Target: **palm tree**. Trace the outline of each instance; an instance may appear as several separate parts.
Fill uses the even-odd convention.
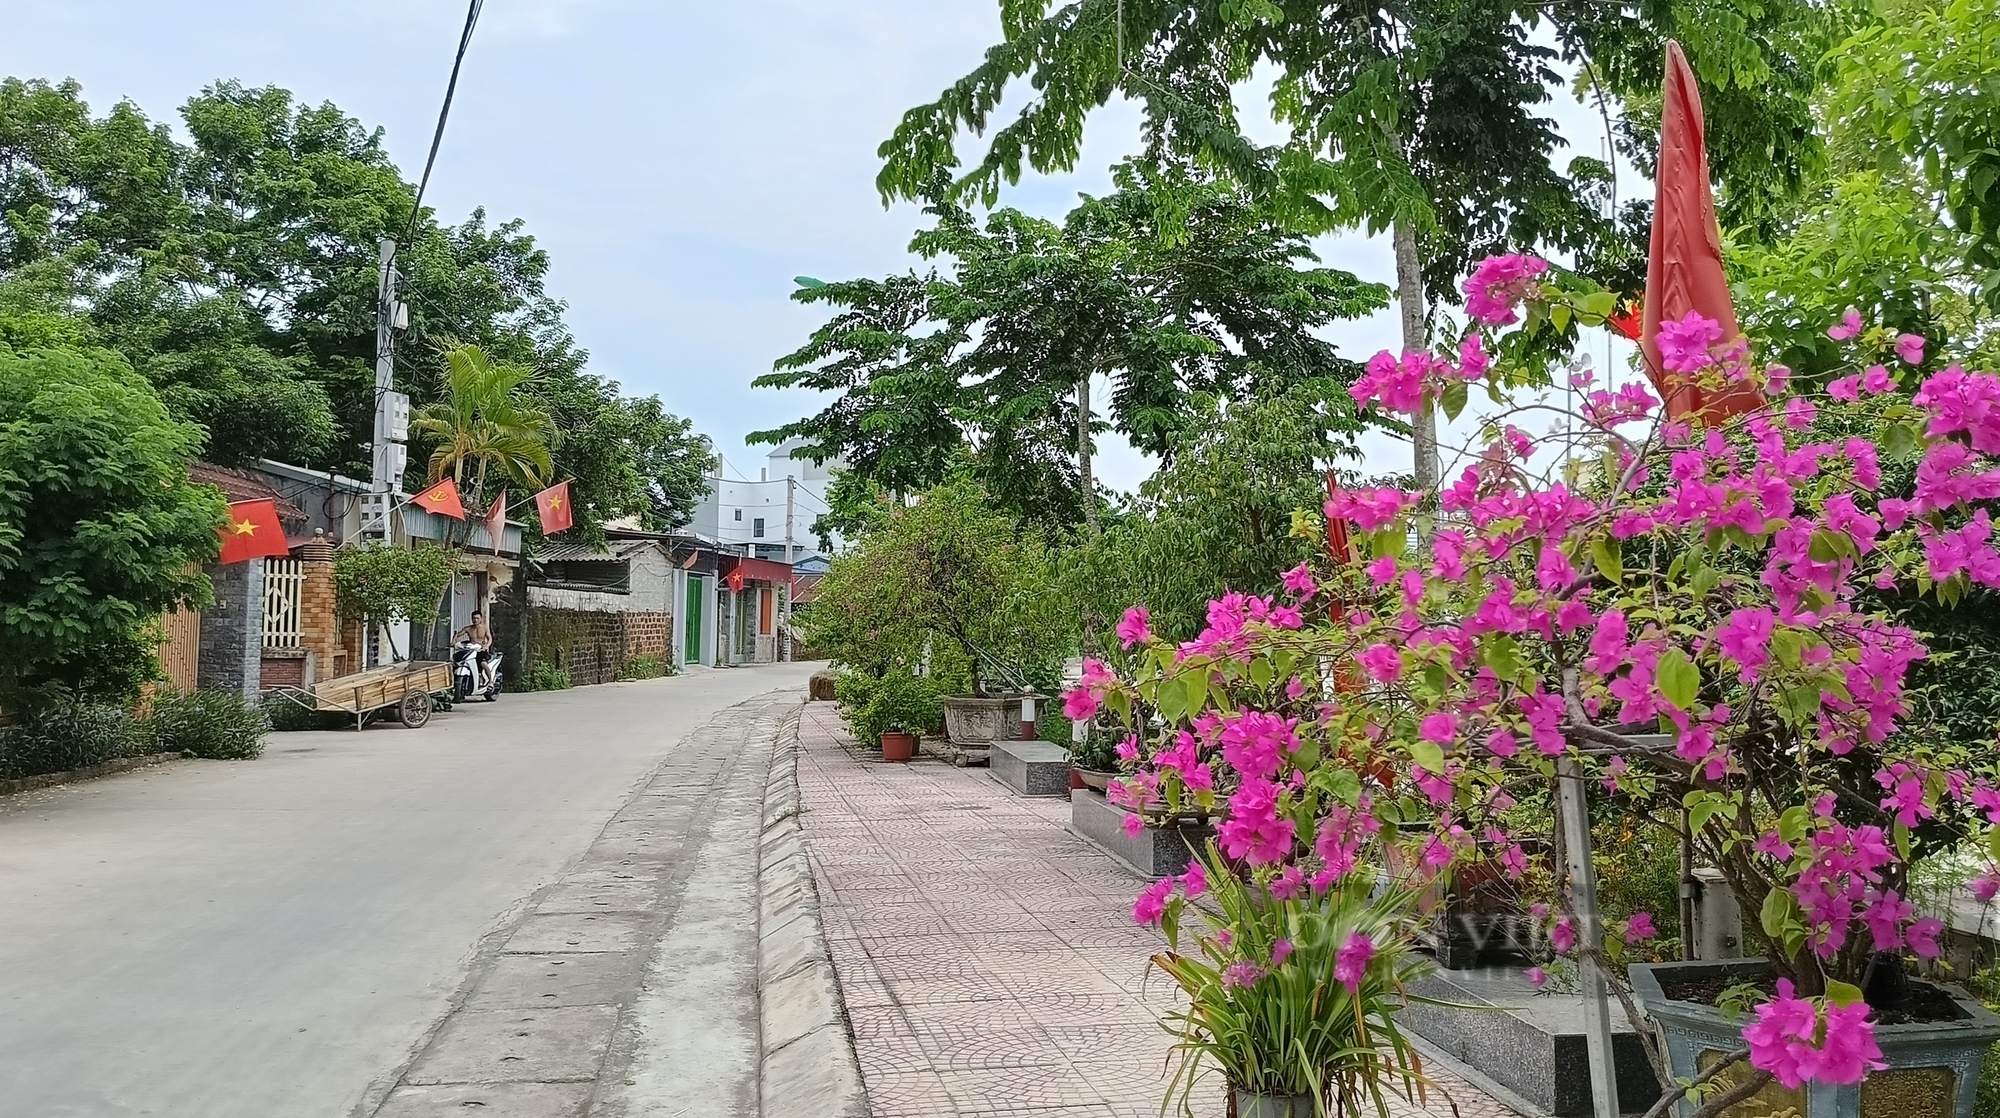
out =
[[[474,469],[471,494],[480,496],[490,467],[524,488],[540,488],[552,470],[551,446],[558,433],[548,412],[527,402],[521,390],[534,376],[532,369],[506,362],[494,362],[478,345],[456,342],[445,349],[444,395],[415,414],[411,426],[438,442],[428,464],[429,481],[436,482],[448,473],[462,489],[468,464]]]

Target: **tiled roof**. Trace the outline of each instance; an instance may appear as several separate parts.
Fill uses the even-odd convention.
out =
[[[196,483],[212,485],[222,490],[230,502],[264,499],[273,500],[281,523],[304,524],[308,518],[306,513],[256,474],[249,471],[225,467],[202,461],[190,461],[188,468],[189,478]]]

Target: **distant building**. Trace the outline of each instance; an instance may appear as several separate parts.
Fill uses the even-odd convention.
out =
[[[687,527],[692,533],[723,545],[737,545],[746,556],[788,563],[819,550],[817,536],[812,530],[812,523],[828,509],[827,494],[835,473],[845,465],[836,459],[820,465],[794,454],[805,445],[803,440],[791,440],[773,449],[756,469],[758,477],[752,480],[718,455],[718,467],[710,479],[710,489]]]

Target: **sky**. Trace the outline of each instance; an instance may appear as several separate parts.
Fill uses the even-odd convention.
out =
[[[908,203],[884,207],[874,187],[877,148],[906,109],[932,100],[999,39],[998,0],[761,0],[724,4],[673,0],[488,0],[468,55],[426,202],[448,223],[483,205],[494,222],[519,217],[552,257],[549,291],[569,304],[567,320],[597,373],[620,382],[628,394],[655,394],[712,438],[735,476],[753,476],[769,449],[745,447],[744,436],[818,410],[816,393],[751,388],[750,381],[804,341],[826,312],[789,301],[795,275],[829,279],[885,274],[911,266],[907,245],[922,216]],[[185,99],[219,79],[283,86],[308,103],[331,101],[366,125],[383,127],[389,153],[412,182],[420,173],[466,10],[461,0],[124,0],[0,0],[0,74],[80,81],[95,113],[130,98],[153,119],[172,122]],[[1106,193],[1110,166],[1137,146],[1138,112],[1115,103],[1092,117],[1076,173],[1025,179],[1000,201],[1048,217],[1068,211],[1079,192]],[[1325,262],[1384,283],[1394,280],[1387,241],[1354,235],[1323,242]],[[1387,312],[1331,330],[1330,338],[1357,359],[1399,342],[1394,315]],[[1108,485],[1130,491],[1151,471],[1150,462],[1113,436],[1099,444],[1097,470]],[[1379,436],[1364,443],[1367,473],[1407,470],[1408,449]],[[1560,117],[1591,156],[1601,153],[1593,114],[1563,105]]]

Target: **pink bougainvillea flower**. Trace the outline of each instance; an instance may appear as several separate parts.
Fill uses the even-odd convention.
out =
[[[1861,378],[1858,374],[1836,379],[1828,384],[1827,392],[1831,398],[1844,402],[1854,402],[1859,399]]]
[[[1064,712],[1066,717],[1073,721],[1081,721],[1093,718],[1101,706],[1098,699],[1087,687],[1079,687],[1065,694],[1064,703]]]
[[[1892,389],[1895,383],[1888,369],[1884,366],[1878,364],[1870,367],[1860,378],[1862,390],[1870,394],[1878,395]]]
[[[1576,946],[1576,931],[1569,917],[1563,915],[1555,921],[1550,933],[1551,946],[1560,954],[1566,954]]]
[[[1280,938],[1274,942],[1272,959],[1274,968],[1281,967],[1294,950],[1293,946],[1288,939]]]
[[[1635,913],[1627,922],[1624,934],[1625,942],[1629,945],[1654,937],[1658,934],[1653,921],[1652,915],[1648,912]]]
[[[1811,1077],[1817,1062],[1812,1042],[1818,1027],[1818,1012],[1810,1001],[1795,997],[1795,988],[1789,979],[1780,979],[1777,984],[1777,997],[1757,1007],[1752,1021],[1743,1031],[1753,1067],[1770,1072],[1784,1087],[1796,1089]]]
[[[1736,609],[1716,632],[1717,642],[1722,654],[1737,663],[1744,683],[1755,682],[1764,666],[1769,662],[1769,648],[1775,625],[1775,617],[1770,609],[1761,607],[1754,609]]]
[[[1970,890],[1974,898],[1982,904],[1991,902],[1996,895],[2000,895],[2000,873],[1989,869],[1974,878],[1970,884]]]
[[[1723,340],[1723,330],[1718,322],[1695,311],[1689,311],[1681,320],[1660,323],[1656,339],[1662,365],[1670,372],[1695,373],[1716,363],[1711,349]]]
[[[1116,746],[1114,752],[1118,760],[1125,762],[1135,761],[1140,757],[1140,751],[1137,736],[1129,736]]]
[[[1173,877],[1164,877],[1148,886],[1135,901],[1133,909],[1133,918],[1139,925],[1151,925],[1159,922],[1165,911],[1167,901],[1173,891],[1175,883]]]
[[[1336,953],[1334,977],[1353,993],[1358,994],[1359,983],[1365,975],[1368,964],[1376,952],[1376,944],[1368,935],[1354,930]]]
[[[1390,644],[1382,643],[1365,648],[1356,658],[1364,671],[1382,683],[1389,683],[1399,678],[1402,672],[1402,661],[1400,652]]]
[[[1851,305],[1846,310],[1841,320],[1826,331],[1828,338],[1837,341],[1848,341],[1859,335],[1863,328],[1863,322],[1859,310]]]
[[[1817,1080],[1838,1084],[1858,1083],[1871,1071],[1887,1068],[1868,1017],[1869,1009],[1864,1001],[1845,1006],[1829,1005],[1825,1013],[1824,1035],[1813,1076]]]
[[[1484,348],[1482,335],[1475,332],[1466,335],[1460,342],[1458,348],[1459,361],[1458,372],[1459,376],[1467,380],[1476,380],[1484,376],[1490,365],[1490,357]]]
[[[1150,620],[1149,610],[1144,605],[1136,605],[1127,609],[1122,619],[1116,627],[1116,633],[1127,650],[1139,644],[1145,643],[1151,639]]]
[[[1185,896],[1189,898],[1199,897],[1207,892],[1208,886],[1205,869],[1201,861],[1190,862],[1188,869],[1181,879],[1182,888]]]
[[[1794,848],[1783,840],[1779,832],[1774,830],[1760,835],[1751,848],[1756,852],[1779,861],[1788,861],[1794,856]]]
[[[1549,976],[1544,968],[1538,966],[1529,968],[1524,974],[1534,989],[1539,990],[1547,983]]]
[[[1918,365],[1922,363],[1927,340],[1916,334],[1903,333],[1899,336],[1895,344],[1895,349],[1898,356],[1905,364]]]
[[[1317,586],[1308,564],[1303,562],[1282,574],[1282,583],[1287,590],[1301,598],[1310,597],[1315,593]]]
[[[1419,738],[1444,746],[1450,746],[1456,741],[1458,730],[1458,721],[1456,716],[1448,712],[1436,712],[1424,717],[1419,730]]]
[[[1135,813],[1127,813],[1122,822],[1122,827],[1128,837],[1137,838],[1144,830],[1144,822],[1141,816]]]
[[[1510,254],[1490,257],[1481,261],[1462,287],[1467,297],[1466,313],[1475,321],[1489,325],[1506,325],[1517,321],[1516,311],[1533,287],[1537,278],[1549,269],[1546,261],[1529,255]]]
[[[1912,922],[1905,934],[1909,947],[1919,956],[1926,959],[1937,959],[1941,954],[1937,938],[1944,928],[1943,922],[1935,918],[1925,918]]]

